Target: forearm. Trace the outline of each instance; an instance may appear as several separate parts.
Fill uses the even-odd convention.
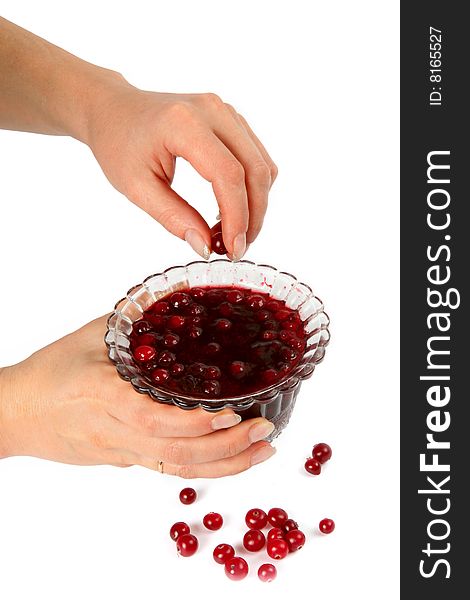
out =
[[[118,73],[93,65],[76,57],[60,48],[0,17],[0,128],[57,135],[70,135],[84,142],[87,141],[91,107],[96,106],[97,100],[101,96],[105,97],[109,86],[127,84]]]

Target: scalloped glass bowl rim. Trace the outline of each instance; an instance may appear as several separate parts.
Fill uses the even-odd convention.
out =
[[[123,374],[118,370],[119,376],[132,384],[135,389],[142,393],[149,393],[154,400],[166,402],[171,401],[175,402],[184,401],[194,404],[194,407],[205,405],[221,405],[236,408],[250,400],[250,405],[257,401],[262,403],[268,402],[275,397],[275,392],[285,391],[295,388],[302,380],[311,376],[315,368],[324,358],[324,348],[329,344],[329,319],[323,308],[323,303],[314,293],[310,286],[298,280],[295,276],[288,272],[279,270],[271,265],[244,260],[234,262],[227,259],[216,259],[208,261],[193,261],[184,265],[178,265],[169,267],[163,271],[148,276],[140,283],[131,287],[123,298],[116,303],[113,311],[107,320],[107,327],[105,338],[109,358],[117,368],[121,365],[126,366],[122,361],[114,359],[110,354],[113,348],[117,351],[119,347],[115,341],[110,343],[107,338],[111,331],[117,331],[110,327],[110,322],[120,313],[119,306],[127,300],[142,309],[142,307],[129,297],[144,288],[148,290],[146,283],[157,277],[164,277],[168,273],[177,269],[186,269],[197,266],[203,266],[207,268],[216,263],[224,263],[232,266],[245,265],[260,269],[269,269],[275,272],[277,276],[283,276],[291,278],[292,282],[308,290],[310,294],[295,308],[300,309],[308,300],[316,300],[319,304],[319,308],[304,321],[304,325],[314,318],[324,315],[325,323],[321,326],[321,330],[325,335],[325,339],[315,347],[315,351],[309,360],[304,361],[305,354],[313,350],[311,346],[307,347],[301,360],[292,371],[283,379],[269,386],[257,391],[240,396],[211,398],[192,396],[159,387],[145,380],[145,386],[139,385],[133,382],[133,377]],[[323,350],[321,356],[314,358],[320,346]],[[237,283],[237,286],[250,289],[249,285],[245,286]],[[217,286],[211,284],[211,287],[226,287],[231,284]],[[122,335],[128,339],[127,333],[118,332]],[[174,291],[169,286],[167,293]],[[315,330],[310,333],[307,339],[311,337]],[[160,393],[164,398],[157,397]],[[137,369],[138,364],[133,363]],[[278,299],[274,295],[272,299]],[[202,283],[200,287],[205,287]]]

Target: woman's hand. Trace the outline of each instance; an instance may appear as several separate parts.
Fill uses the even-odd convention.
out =
[[[245,253],[246,245],[253,242],[261,229],[267,207],[269,190],[277,175],[277,169],[269,155],[244,118],[215,94],[178,94],[158,93],[139,90],[119,78],[113,79],[108,78],[90,106],[85,141],[90,147],[110,182],[133,202],[157,220],[170,232],[188,242],[194,250],[208,260],[210,253],[210,228],[198,212],[171,188],[175,170],[175,157],[182,157],[191,163],[203,178],[211,182],[219,208],[225,245],[231,258],[238,261]]]
[[[262,418],[243,421],[230,409],[213,414],[201,409],[188,411],[154,402],[148,396],[136,393],[130,384],[120,379],[108,358],[103,340],[106,317],[101,317],[34,354],[22,363],[0,370],[0,456],[27,455],[67,463],[83,465],[112,464],[118,466],[140,465],[157,470],[159,461],[164,461],[164,472],[185,478],[218,477],[238,473],[270,457],[276,450],[263,440],[272,430],[273,424]]]

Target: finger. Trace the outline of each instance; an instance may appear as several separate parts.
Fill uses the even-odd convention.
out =
[[[234,108],[226,104],[226,110],[217,112],[216,117],[215,132],[218,136],[243,165],[245,172],[245,177],[248,196],[249,212],[249,226],[247,232],[247,242],[252,243],[261,229],[268,204],[268,193],[271,186],[271,169],[261,152],[239,118]]]
[[[135,432],[129,428],[129,432],[124,436],[116,434],[111,438],[112,447],[126,448],[140,455],[157,457],[165,462],[172,464],[190,464],[208,462],[231,457],[241,453],[252,444],[265,438],[273,431],[274,427],[270,422],[263,418],[259,418],[243,422],[231,428],[197,437],[168,437],[164,438],[146,437]]]
[[[110,414],[130,426],[141,435],[148,437],[199,437],[217,430],[228,428],[237,425],[242,417],[229,408],[216,413],[210,412],[200,408],[192,410],[183,410],[175,406],[164,405],[152,400],[147,396],[142,396],[133,390],[126,389],[122,394],[113,393],[115,397],[111,400],[107,409]]]
[[[154,470],[161,471],[163,468],[163,474],[177,476],[185,479],[200,478],[217,478],[236,474],[244,471],[257,464],[263,462],[275,454],[276,449],[266,442],[258,442],[236,456],[221,460],[197,464],[178,465],[164,462],[159,470],[159,459],[151,458],[135,454],[116,454],[120,459],[125,458],[131,464],[139,465]]]
[[[202,177],[211,183],[218,203],[223,224],[223,235],[225,244],[232,258],[238,260],[244,255],[246,244],[246,233],[249,221],[248,199],[245,181],[245,171],[242,165],[221,140],[206,126],[188,121],[186,129],[174,132],[166,142],[167,150],[176,156],[180,156],[189,161]],[[181,127],[180,121],[176,127]]]
[[[243,126],[255,144],[265,160],[268,165],[270,169],[271,179],[271,187],[277,177],[278,173],[278,168],[267,151],[265,147],[253,131],[246,120],[241,114],[237,113],[237,116]],[[236,113],[235,109],[232,110]]]

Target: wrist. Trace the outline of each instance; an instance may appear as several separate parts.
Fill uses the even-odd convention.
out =
[[[11,451],[10,436],[7,425],[8,421],[8,405],[10,396],[7,387],[7,379],[9,378],[8,367],[0,368],[0,459],[5,458],[12,455]]]

